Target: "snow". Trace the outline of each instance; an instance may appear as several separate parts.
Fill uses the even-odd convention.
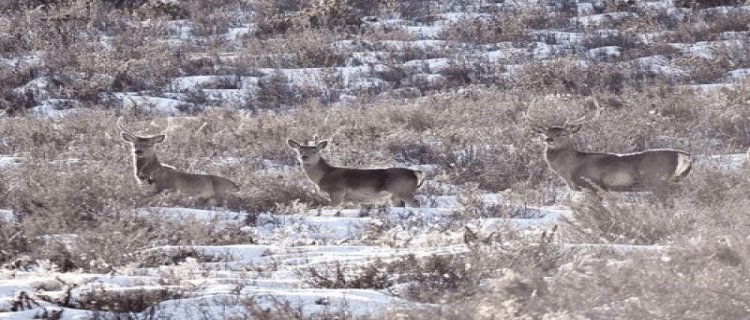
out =
[[[725,77],[725,81],[730,82],[740,82],[749,77],[750,77],[750,68],[742,68],[733,70],[727,72],[727,76]]]
[[[20,162],[23,158],[19,157],[4,155],[0,155],[0,169],[7,168],[14,166]]]
[[[413,35],[421,39],[437,39],[444,28],[441,26],[405,26],[404,29]]]
[[[213,104],[226,104],[238,107],[242,107],[247,105],[252,102],[257,95],[259,90],[255,89],[202,89],[201,91],[209,102]]]
[[[601,61],[607,61],[620,56],[623,52],[623,48],[616,46],[605,46],[607,47],[602,47],[590,49],[586,54],[589,59]]]
[[[234,84],[236,77],[232,76],[188,76],[184,77],[180,77],[173,79],[170,85],[171,89],[177,92],[189,91],[199,89],[214,88]]]
[[[158,222],[187,225],[194,223],[208,225],[215,230],[236,230],[252,237],[253,243],[229,245],[156,246],[129,253],[142,257],[136,264],[117,268],[109,274],[94,274],[77,271],[61,273],[48,261],[40,261],[28,270],[0,269],[0,319],[26,319],[41,315],[42,309],[9,312],[13,297],[20,291],[60,296],[62,283],[55,278],[77,285],[72,292],[74,302],[89,293],[102,291],[132,294],[169,289],[184,294],[156,304],[152,310],[131,315],[136,318],[168,318],[187,319],[249,317],[247,306],[255,304],[264,310],[288,304],[308,317],[344,309],[349,317],[376,316],[387,310],[401,306],[418,306],[380,289],[320,289],[309,284],[300,272],[314,267],[318,271],[337,263],[350,270],[375,263],[413,255],[420,257],[466,253],[469,249],[463,239],[467,229],[484,235],[499,234],[512,230],[538,242],[537,234],[557,224],[563,228],[571,209],[558,205],[528,205],[501,193],[464,195],[460,187],[427,180],[423,189],[438,191],[417,195],[423,208],[332,209],[328,207],[253,215],[222,209],[203,210],[186,208],[148,207],[135,209],[136,215]],[[288,86],[309,88],[338,96],[342,101],[357,102],[357,91],[421,96],[421,90],[445,88],[449,81],[442,73],[457,64],[500,64],[507,72],[501,75],[511,77],[530,59],[547,60],[573,55],[579,65],[593,61],[609,62],[621,58],[625,49],[615,46],[584,48],[588,36],[607,37],[620,35],[621,31],[608,25],[636,16],[632,12],[595,13],[605,5],[599,0],[577,2],[578,17],[569,20],[580,32],[569,29],[530,30],[530,43],[499,42],[482,45],[441,40],[445,28],[462,19],[485,18],[492,14],[469,12],[436,12],[436,22],[422,24],[401,19],[380,19],[367,25],[402,29],[418,40],[341,40],[330,45],[330,51],[348,54],[345,65],[310,68],[253,68],[232,73],[177,76],[157,91],[112,93],[125,109],[139,109],[155,115],[182,115],[185,109],[205,107],[189,102],[192,94],[203,94],[208,104],[227,104],[240,107],[253,102],[262,89],[261,82],[279,75]],[[42,76],[33,79],[13,90],[14,95],[30,95],[35,106],[30,113],[43,117],[56,118],[74,114],[82,105],[78,101],[62,98],[56,78]],[[747,52],[748,31],[726,31],[709,41],[670,44],[680,55],[714,60],[720,51]],[[202,52],[185,54],[186,59],[210,58],[233,64],[249,57],[241,51],[243,38],[256,29],[254,23],[237,23],[220,36],[234,52]],[[560,243],[567,254],[593,255],[603,252],[660,254],[667,247],[599,244]],[[657,55],[620,62],[620,66],[652,71],[661,76],[678,79],[687,73],[672,64],[672,55]],[[209,40],[195,35],[194,23],[190,20],[147,22],[165,24],[169,38],[153,39],[177,46]],[[748,161],[746,153],[721,155],[695,155],[695,166],[737,171]],[[221,158],[218,163],[244,163],[267,174],[286,174],[300,168],[263,159]],[[750,75],[750,68],[728,69],[719,83],[682,87],[706,91],[734,87]],[[674,7],[673,1],[635,1],[636,9],[682,19],[688,10]],[[14,68],[41,65],[44,52],[33,52],[0,59],[0,65]],[[83,238],[75,234],[46,234],[34,239],[73,247]],[[63,310],[62,319],[87,319],[95,316],[89,311],[55,307],[41,301],[49,309]],[[659,43],[669,30],[634,35],[643,44]],[[0,154],[0,170],[13,170],[24,158]],[[0,224],[19,224],[19,212],[0,208]],[[708,8],[704,13],[750,12],[750,6]],[[536,5],[539,1],[510,1],[488,5],[496,8]],[[579,202],[582,193],[554,190],[555,197]],[[382,75],[402,69],[406,72],[397,84],[386,81]],[[440,166],[424,165],[419,168],[432,174],[440,174]],[[291,61],[295,53],[276,53],[267,55]],[[107,48],[112,40],[105,36],[97,38]],[[475,204],[469,217],[464,207],[467,202]],[[66,164],[82,161],[70,159],[54,162]]]
[[[567,55],[574,52],[573,51],[572,47],[568,45],[554,45],[548,44],[541,42],[533,42],[529,45],[528,49],[531,53],[534,59],[539,60],[545,60],[550,59],[561,56]]]
[[[39,77],[30,81],[24,85],[20,87],[13,89],[14,93],[19,96],[26,95],[30,95],[34,97],[35,101],[41,101],[52,98],[50,91],[54,85],[55,81],[48,77]]]
[[[563,43],[571,45],[582,45],[585,39],[585,34],[578,32],[571,32],[555,30],[534,30],[530,32],[530,33],[534,41],[543,42],[550,42],[558,44]]]
[[[34,52],[25,54],[11,58],[0,58],[0,63],[4,64],[12,68],[31,66],[36,66],[41,65],[42,61],[41,54],[42,56],[43,52]]]
[[[127,295],[168,291],[175,294],[140,313],[131,313],[135,318],[170,317],[185,319],[200,319],[208,314],[215,318],[248,317],[250,306],[266,310],[288,305],[306,317],[322,316],[343,310],[349,316],[376,317],[396,308],[420,306],[418,302],[404,300],[385,289],[343,289],[314,287],[305,276],[305,270],[325,271],[334,266],[341,266],[348,274],[378,261],[394,261],[408,256],[423,257],[461,254],[471,250],[464,242],[465,231],[470,230],[486,238],[514,230],[533,243],[542,231],[557,225],[563,227],[570,210],[563,206],[531,206],[511,199],[504,193],[486,193],[461,195],[458,187],[428,181],[432,189],[441,191],[435,195],[419,195],[423,208],[313,209],[300,212],[263,213],[252,217],[245,213],[221,209],[203,210],[186,208],[152,207],[139,208],[136,212],[143,217],[185,224],[196,222],[208,224],[216,228],[234,228],[253,236],[254,243],[230,245],[156,246],[136,252],[140,263],[119,268],[109,274],[61,273],[48,263],[25,271],[0,269],[0,319],[18,319],[39,314],[42,308],[8,313],[14,297],[20,291],[54,297],[62,296],[63,282],[76,285],[71,292],[71,301],[76,302],[93,294],[104,293]],[[565,255],[592,255],[604,252],[622,254],[637,253],[658,255],[668,248],[663,246],[559,243]],[[715,156],[696,156],[696,165],[715,165],[723,169],[736,169],[746,160],[745,154]],[[47,235],[44,240],[74,245],[80,238],[76,235]],[[65,308],[62,319],[84,319],[92,314],[88,311]],[[481,208],[500,207],[501,217],[483,214]],[[16,219],[10,210],[0,210],[0,221]],[[464,206],[471,203],[476,216],[467,217]],[[571,201],[578,201],[580,194],[569,194]],[[436,170],[436,166],[421,166],[424,171]],[[46,302],[40,302],[49,309],[58,307]],[[229,158],[220,161],[239,161],[243,159]]]
[[[449,68],[450,64],[450,60],[446,58],[437,58],[433,59],[424,59],[408,61],[403,64],[405,67],[413,70],[419,72],[438,73]]]
[[[682,88],[693,90],[708,92],[716,91],[721,90],[732,90],[738,87],[736,83],[714,83],[712,84],[687,85],[679,86]]]
[[[247,213],[241,212],[210,210],[205,210],[182,208],[172,208],[150,207],[148,208],[142,208],[136,211],[139,216],[157,219],[161,219],[176,222],[183,222],[191,220],[199,221],[207,223],[211,223],[214,228],[219,229],[223,229],[235,226],[240,226],[245,224],[248,217]]]
[[[514,48],[509,49],[503,49],[492,51],[485,52],[482,56],[484,58],[489,62],[506,62],[514,60],[522,57],[526,57],[529,55],[526,49]]]
[[[218,294],[197,298],[166,301],[158,305],[154,314],[155,318],[166,317],[184,319],[222,319],[235,317],[242,318],[247,317],[249,311],[243,308],[242,304],[255,304],[262,310],[272,309],[287,304],[294,310],[299,310],[303,315],[312,316],[323,316],[345,307],[349,316],[356,317],[372,316],[380,314],[393,304],[396,299],[384,293],[373,292],[364,290],[340,289],[337,290],[307,290],[303,291],[289,290],[243,290],[242,294],[251,297],[242,299],[230,294]]]
[[[644,57],[632,60],[629,63],[635,66],[667,77],[676,79],[686,74],[686,72],[676,67],[670,66],[670,59],[663,55],[655,55],[653,56]]]
[[[240,40],[245,36],[252,33],[254,30],[255,32],[255,26],[249,24],[239,27],[235,27],[229,28],[228,33],[227,31],[226,38],[229,40]]]
[[[299,271],[311,268],[321,269],[338,263],[351,271],[379,260],[386,261],[412,255],[419,257],[462,253],[468,250],[462,239],[464,224],[476,226],[484,233],[501,232],[510,228],[537,230],[557,223],[567,209],[560,207],[528,208],[538,211],[526,218],[483,218],[467,221],[459,214],[462,205],[457,196],[444,196],[430,203],[440,206],[432,208],[390,208],[385,210],[341,209],[318,209],[296,214],[261,214],[249,225],[246,213],[223,210],[202,210],[182,208],[143,208],[136,210],[139,215],[181,223],[200,221],[219,227],[241,227],[241,231],[253,234],[258,243],[216,246],[162,246],[145,249],[138,254],[144,263],[140,266],[122,268],[109,275],[81,273],[59,273],[53,268],[39,268],[28,271],[0,270],[0,318],[24,317],[32,312],[3,313],[10,305],[13,296],[20,291],[43,293],[52,297],[60,295],[62,283],[54,279],[77,285],[71,292],[73,302],[93,293],[105,292],[131,295],[162,290],[182,292],[181,296],[158,303],[151,311],[144,311],[139,317],[152,313],[190,319],[196,314],[212,314],[217,317],[238,316],[248,312],[242,306],[251,303],[268,309],[287,303],[297,308],[306,316],[322,315],[333,310],[344,310],[351,316],[376,316],[389,309],[414,304],[381,290],[371,289],[331,289],[310,287]],[[488,205],[512,203],[496,193],[475,196],[475,200]],[[79,239],[74,235],[50,235],[45,240],[72,244]],[[158,261],[168,261],[170,257],[186,257],[174,265],[159,265]],[[402,246],[378,244],[381,237],[387,242],[400,241]],[[87,315],[78,311],[69,313],[65,317]]]
[[[30,109],[31,114],[38,117],[55,118],[61,118],[76,113],[78,109],[83,107],[82,103],[76,100],[66,99],[48,99],[43,101],[38,105]]]
[[[192,103],[174,99],[148,96],[132,93],[114,93],[115,97],[122,100],[123,109],[127,110],[132,109],[136,109],[150,113],[154,115],[169,116],[175,116],[183,114],[182,110],[193,108],[196,106]]]
[[[16,215],[12,210],[0,209],[0,223],[4,223],[13,224],[17,223],[17,217]]]
[[[737,154],[715,155],[696,155],[695,159],[696,166],[708,166],[718,168],[724,170],[735,170],[740,169],[747,160],[748,159],[748,155],[744,153]]]
[[[719,53],[726,51],[742,52],[748,49],[748,44],[746,39],[728,39],[730,40],[710,41],[702,41],[688,44],[682,43],[671,43],[669,45],[678,50],[685,55],[690,56],[697,57],[710,60],[715,59],[717,51]]]
[[[302,87],[305,86],[321,88],[325,85],[327,79],[341,79],[343,87],[357,81],[370,74],[371,70],[370,66],[354,66],[350,67],[322,68],[286,69],[261,68],[257,70],[267,76],[280,75],[286,79],[289,84]]]
[[[611,13],[605,13],[571,18],[571,24],[578,25],[585,28],[588,27],[593,27],[604,26],[607,22],[614,21],[621,21],[635,16],[635,14],[630,12],[613,12]]]

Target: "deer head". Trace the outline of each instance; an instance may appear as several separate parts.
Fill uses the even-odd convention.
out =
[[[135,158],[146,159],[155,158],[154,146],[158,144],[164,142],[166,138],[166,133],[171,126],[171,117],[169,121],[168,127],[159,134],[151,136],[141,136],[134,134],[125,128],[124,127],[121,122],[122,118],[118,118],[117,124],[121,132],[122,139],[131,144],[133,152]]]
[[[328,143],[327,139],[319,142],[312,140],[308,140],[303,144],[289,138],[288,142],[289,146],[294,149],[297,153],[302,164],[314,165],[319,162],[321,158],[320,152],[327,147]]]
[[[599,117],[601,109],[597,101],[593,100],[597,110],[595,116],[591,119],[587,119],[589,116],[584,116],[578,119],[572,121],[566,117],[564,123],[548,124],[539,119],[533,119],[530,114],[537,99],[534,99],[528,104],[527,111],[524,116],[531,129],[542,136],[543,141],[549,150],[557,150],[569,147],[571,144],[570,136],[580,131],[584,124],[595,120]]]

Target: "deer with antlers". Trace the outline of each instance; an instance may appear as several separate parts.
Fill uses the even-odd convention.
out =
[[[584,124],[598,118],[601,112],[601,108],[596,100],[594,101],[597,111],[593,119],[587,121],[587,115],[573,121],[566,120],[562,125],[550,125],[534,119],[529,114],[536,100],[532,100],[527,109],[525,117],[532,130],[542,136],[546,148],[545,153],[545,159],[550,169],[561,178],[573,190],[578,191],[585,189],[594,191],[598,190],[613,191],[644,191],[661,192],[670,183],[686,176],[691,169],[692,164],[691,155],[685,151],[666,149],[652,149],[626,154],[594,153],[583,152],[576,149],[571,139],[571,135],[576,133],[582,128]]]
[[[167,132],[171,126],[171,117],[167,129],[156,135],[150,136],[140,136],[132,133],[123,127],[120,117],[117,122],[123,140],[132,146],[135,178],[139,184],[147,183],[155,187],[156,194],[166,191],[176,191],[203,199],[212,199],[220,203],[226,201],[228,196],[240,189],[235,183],[228,179],[214,175],[186,173],[178,170],[173,167],[160,162],[154,149],[156,145],[165,141]]]
[[[389,198],[394,205],[402,207],[406,206],[419,207],[419,203],[414,197],[415,190],[423,184],[425,175],[422,171],[403,168],[371,169],[361,169],[330,166],[320,153],[328,145],[328,141],[308,141],[302,143],[289,139],[287,144],[297,152],[300,161],[309,179],[330,196],[331,205],[337,206],[346,201],[357,203],[370,203]]]

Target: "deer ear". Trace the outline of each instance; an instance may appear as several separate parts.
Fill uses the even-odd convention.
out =
[[[153,143],[160,143],[166,140],[166,135],[162,134],[159,135],[152,138],[152,140]]]
[[[572,134],[576,133],[581,130],[582,126],[582,124],[575,124],[577,125],[572,125],[567,127],[566,130],[568,133]]]
[[[132,143],[136,141],[136,137],[128,133],[124,132],[122,132],[121,135],[123,140]]]
[[[294,140],[290,139],[288,139],[287,143],[291,148],[298,149],[301,147],[300,143]]]
[[[324,149],[328,145],[328,141],[326,140],[319,142],[316,146],[316,148],[320,150]]]

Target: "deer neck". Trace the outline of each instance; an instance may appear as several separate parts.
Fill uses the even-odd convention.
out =
[[[550,167],[558,174],[568,171],[564,168],[570,168],[574,164],[579,153],[572,144],[568,144],[560,148],[552,149],[546,147],[545,155],[545,159]]]
[[[307,175],[311,180],[317,184],[319,184],[325,175],[331,171],[334,168],[328,164],[322,157],[316,163],[312,164],[303,164],[303,167]]]
[[[163,167],[156,156],[146,158],[135,158],[135,173],[136,177],[139,181],[153,183],[154,174],[158,171]]]

